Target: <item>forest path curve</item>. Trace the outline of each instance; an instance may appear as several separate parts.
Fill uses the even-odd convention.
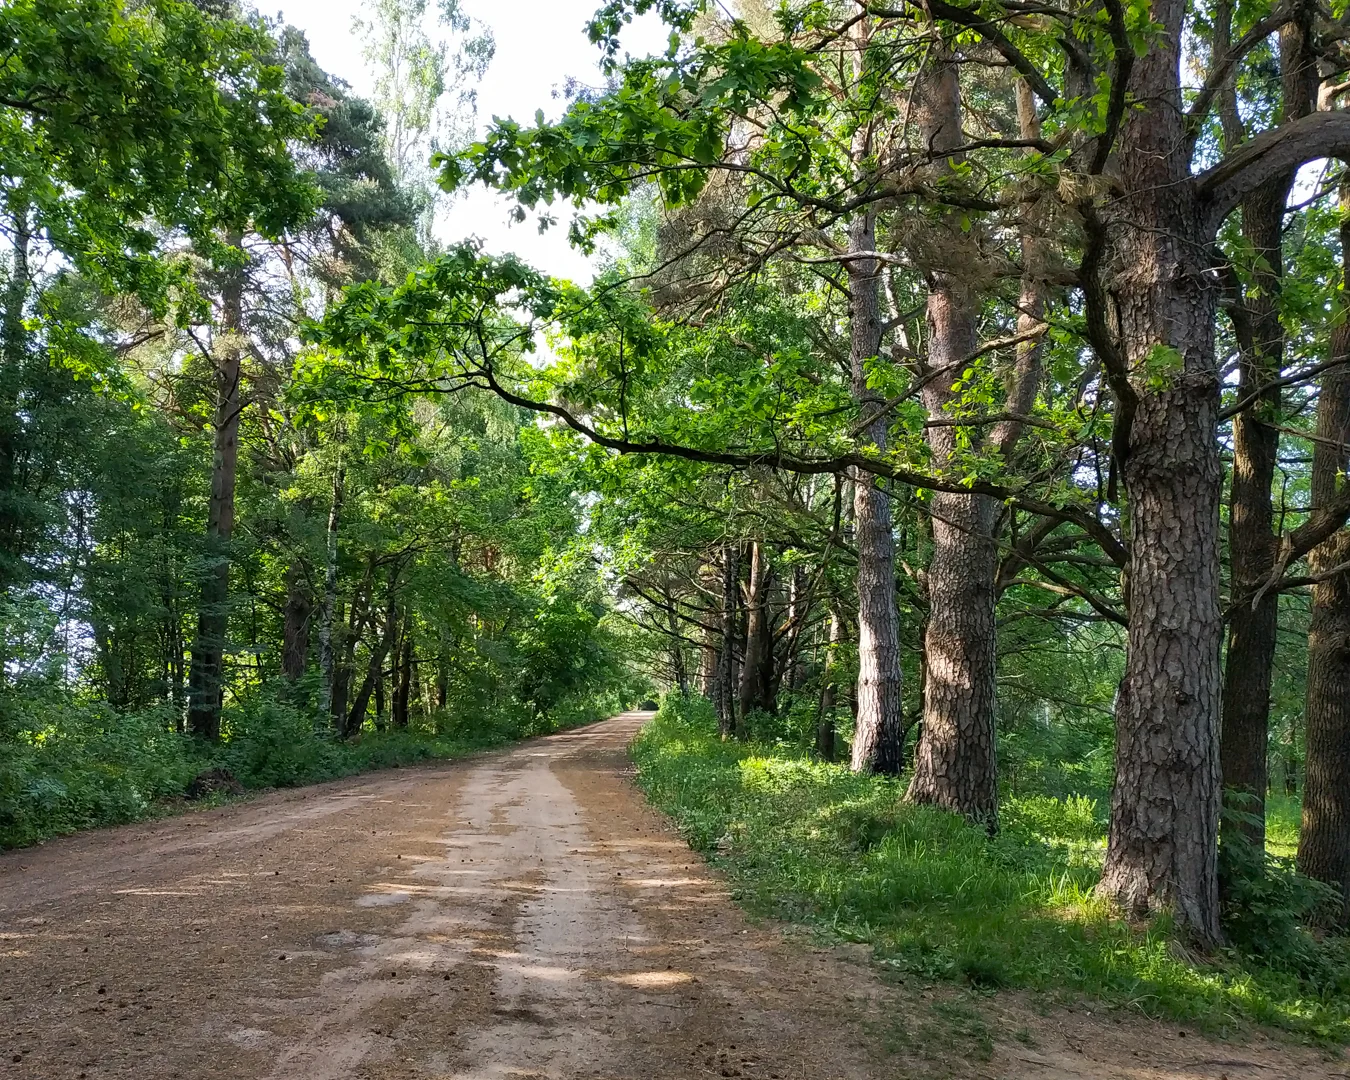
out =
[[[1343,1060],[1268,1042],[1217,1044],[1145,1021],[1110,1022],[1079,1011],[1039,1018],[1009,995],[978,1011],[956,1000],[957,991],[886,987],[848,951],[816,949],[744,920],[719,881],[631,785],[625,747],[647,715],[635,713],[464,761],[374,774],[148,824],[91,833],[0,856],[0,1076],[30,1078],[248,1078],[252,1080],[493,1080],[504,1077],[798,1080],[947,1076],[1191,1080],[1350,1075]]]

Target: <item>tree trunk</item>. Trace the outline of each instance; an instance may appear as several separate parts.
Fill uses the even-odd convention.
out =
[[[1215,286],[1209,274],[1209,239],[1189,176],[1179,75],[1179,47],[1184,6],[1180,0],[1155,0],[1152,17],[1163,25],[1146,54],[1136,59],[1131,87],[1137,106],[1126,113],[1117,155],[1123,194],[1111,208],[1118,246],[1114,285],[1123,355],[1107,350],[1103,360],[1118,385],[1116,423],[1125,425],[1131,402],[1134,410],[1122,472],[1129,503],[1129,624],[1126,668],[1116,701],[1115,778],[1107,854],[1099,891],[1136,916],[1168,909],[1177,926],[1203,946],[1218,943],[1217,836],[1220,794],[1218,749],[1220,689],[1219,513],[1223,473],[1215,434],[1220,390],[1214,352]],[[1094,292],[1105,282],[1086,282]]]
[[[710,627],[705,626],[703,630],[703,639],[700,647],[699,682],[699,693],[712,703],[716,701],[718,671],[718,658],[715,631]]]
[[[33,286],[29,261],[31,241],[29,208],[15,204],[8,223],[11,234],[10,264],[7,269],[0,323],[0,597],[27,578],[24,557],[28,544],[27,534],[33,524],[31,511],[22,489],[21,460],[23,455],[25,424],[20,404],[33,334],[25,319]],[[7,642],[0,636],[0,686],[5,683],[7,675]]]
[[[800,652],[801,632],[807,620],[810,599],[806,596],[806,580],[804,568],[799,565],[793,565],[789,579],[788,626],[785,643],[784,672],[784,681],[789,690],[800,690],[805,681],[805,666],[801,662]]]
[[[391,575],[389,600],[386,611],[383,632],[371,651],[364,679],[353,702],[351,710],[346,719],[343,730],[344,737],[351,738],[360,732],[373,691],[382,681],[384,661],[392,648],[398,629],[398,620],[395,596],[395,578]],[[380,710],[377,705],[377,717]]]
[[[334,631],[337,618],[338,552],[338,533],[344,493],[345,470],[339,465],[334,475],[331,500],[326,533],[326,560],[323,615],[320,630],[320,666],[321,670],[320,713],[330,713],[335,699],[335,652]]]
[[[854,690],[856,713],[850,765],[854,771],[896,775],[901,769],[903,728],[898,616],[895,595],[895,556],[890,495],[876,476],[855,470],[853,511],[857,561],[856,586],[858,597],[858,675]],[[850,362],[851,394],[859,409],[859,451],[885,455],[889,437],[884,395],[869,386],[869,367],[878,360],[882,339],[879,294],[881,263],[876,258],[852,257],[845,263],[850,301]],[[856,213],[848,229],[849,254],[876,251],[876,210],[871,207]],[[861,19],[851,26],[854,77],[862,79],[872,31],[871,20]],[[860,125],[853,133],[850,158],[860,173],[866,170],[875,151],[871,125]]]
[[[762,670],[764,655],[769,646],[767,639],[767,623],[765,607],[765,558],[761,543],[755,541],[751,546],[751,556],[746,598],[746,641],[739,693],[739,716],[744,726],[752,714],[765,708],[762,693]]]
[[[739,546],[727,542],[722,549],[722,585],[721,644],[719,657],[717,709],[720,733],[724,739],[734,734],[736,729],[735,702],[735,649],[737,604],[736,599],[739,582]]]
[[[816,750],[822,761],[833,762],[836,758],[836,719],[834,714],[837,704],[838,647],[842,641],[842,619],[832,602],[828,644],[824,666],[819,714],[816,733]]]
[[[1350,925],[1350,574],[1329,572],[1350,560],[1350,530],[1342,529],[1309,554],[1311,576],[1330,575],[1314,586],[1309,634],[1305,710],[1305,773],[1301,829],[1296,863],[1301,873],[1339,888],[1343,901],[1336,920],[1343,926]],[[1314,444],[1310,499],[1314,508],[1322,507],[1335,495],[1350,461],[1345,449],[1350,436],[1350,368],[1342,366],[1324,374],[1318,404],[1318,441]],[[1350,325],[1343,319],[1332,331],[1330,360],[1350,361]],[[1350,220],[1342,216],[1341,243],[1346,266],[1346,287],[1350,285]],[[1350,212],[1350,191],[1342,187],[1342,213]]]
[[[310,624],[313,608],[304,566],[298,559],[289,564],[287,574],[287,594],[283,617],[282,671],[285,678],[293,682],[304,676],[308,661],[310,634]]]
[[[404,619],[402,643],[398,656],[395,689],[392,706],[392,722],[395,727],[406,729],[409,725],[410,715],[409,711],[413,666],[413,654],[412,613],[410,610]]]
[[[1278,387],[1268,387],[1250,408],[1234,417],[1229,527],[1231,613],[1224,677],[1221,749],[1222,784],[1238,815],[1223,820],[1223,837],[1240,835],[1261,851],[1265,847],[1264,804],[1267,788],[1270,691],[1278,628],[1278,593],[1266,590],[1254,606],[1251,600],[1270,576],[1276,557],[1272,489],[1278,456],[1281,394]],[[1291,170],[1257,189],[1242,204],[1243,235],[1256,254],[1255,286],[1243,299],[1250,337],[1239,328],[1240,372],[1237,396],[1243,400],[1277,378],[1283,366],[1284,340],[1279,301],[1283,270],[1282,237],[1285,207],[1295,173]],[[1312,50],[1313,5],[1300,3],[1300,17],[1280,31],[1284,121],[1306,115],[1314,107],[1317,81],[1316,58]]]
[[[202,580],[197,632],[193,644],[189,683],[188,728],[194,736],[213,741],[219,738],[223,690],[224,658],[228,629],[230,545],[234,528],[239,426],[242,407],[242,300],[244,277],[242,269],[232,268],[226,272],[221,295],[220,335],[213,343],[215,394],[214,447],[204,556],[208,566]],[[229,240],[236,249],[241,243],[236,235]]]
[[[998,560],[993,535],[998,505],[986,496],[934,491],[931,498],[932,552],[927,576],[930,611],[925,630],[926,675],[922,729],[908,801],[950,809],[993,830],[997,823],[997,771],[995,749],[995,582]],[[921,392],[930,419],[949,419],[948,407],[958,398],[951,388],[978,345],[977,320],[980,302],[954,269],[934,269],[927,302],[928,370],[938,373]],[[956,65],[943,58],[920,77],[915,109],[922,142],[935,150],[950,151],[962,143],[960,89]],[[926,431],[934,466],[939,472],[948,468],[957,449],[957,428],[933,425]],[[960,258],[978,257],[960,231],[952,225],[945,250],[955,250]],[[938,167],[947,171],[960,160],[954,156]]]
[[[689,692],[689,681],[685,660],[684,643],[674,597],[667,587],[664,591],[670,633],[672,673],[675,686],[681,696],[687,696]]]
[[[347,624],[341,644],[341,652],[336,664],[331,712],[339,731],[344,731],[348,697],[354,673],[355,651],[365,631],[367,619],[370,613],[371,595],[373,588],[374,557],[370,556],[368,560],[364,579],[359,586],[353,598]]]
[[[858,628],[858,678],[855,691],[857,709],[850,765],[854,771],[897,775],[903,764],[903,729],[898,617],[895,598],[894,543],[890,498],[875,476],[859,472],[854,478],[854,525],[857,556]],[[888,436],[886,419],[880,412],[885,400],[868,386],[868,366],[879,355],[881,340],[878,286],[881,265],[874,259],[855,259],[848,264],[851,305],[851,354],[852,392],[864,418],[862,445],[884,454]],[[857,217],[849,231],[851,251],[875,250],[875,216],[870,211]]]

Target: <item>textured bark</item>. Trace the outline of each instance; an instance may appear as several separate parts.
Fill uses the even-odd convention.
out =
[[[1220,797],[1218,748],[1220,691],[1219,512],[1222,472],[1215,432],[1220,394],[1213,339],[1217,300],[1206,254],[1210,240],[1189,175],[1179,77],[1183,0],[1155,0],[1152,17],[1163,25],[1147,53],[1135,60],[1131,90],[1139,106],[1125,117],[1117,154],[1123,195],[1111,209],[1117,248],[1114,282],[1123,356],[1105,360],[1124,365],[1136,403],[1122,474],[1129,500],[1129,625],[1126,667],[1116,704],[1115,779],[1107,853],[1099,890],[1134,915],[1169,909],[1177,925],[1203,946],[1218,942],[1217,837]]]
[[[1344,899],[1337,919],[1342,926],[1350,925],[1350,574],[1330,572],[1350,561],[1350,530],[1342,529],[1309,554],[1311,576],[1329,575],[1314,586],[1309,634],[1305,711],[1305,782],[1297,865],[1301,873],[1339,888]],[[1314,507],[1325,505],[1335,494],[1350,461],[1345,449],[1350,436],[1350,369],[1338,368],[1324,375],[1318,405],[1318,433],[1320,440],[1314,445],[1311,494]],[[1343,321],[1332,332],[1331,359],[1350,359],[1350,325]],[[1350,224],[1343,219],[1341,230],[1342,252],[1350,252]],[[1342,209],[1350,210],[1348,193],[1342,189]]]
[[[320,630],[320,666],[321,672],[320,713],[330,713],[334,699],[335,675],[335,647],[334,634],[338,604],[337,588],[338,580],[338,533],[343,501],[345,473],[340,464],[334,476],[326,534],[326,558],[323,612]]]
[[[742,722],[755,711],[772,712],[772,702],[769,695],[769,685],[772,680],[772,647],[767,608],[768,574],[767,555],[761,543],[755,541],[751,546],[749,575],[746,593],[746,641],[739,693],[739,714]]]
[[[283,644],[281,662],[283,676],[293,682],[303,677],[308,661],[310,634],[310,624],[313,611],[313,605],[304,566],[297,560],[291,563],[287,572],[287,592],[283,618]]]
[[[784,670],[783,679],[790,690],[800,689],[805,681],[805,667],[800,658],[801,632],[806,622],[810,601],[807,591],[804,568],[794,564],[789,581],[788,626],[785,643]]]
[[[764,568],[762,545],[757,542],[751,544],[749,576],[746,593],[746,643],[738,697],[740,717],[743,723],[753,712],[763,708],[760,691],[762,658],[766,645],[766,625],[763,589]]]
[[[944,807],[993,828],[997,822],[997,773],[995,749],[995,581],[998,559],[993,537],[998,505],[986,496],[934,491],[930,508],[933,547],[927,577],[930,610],[924,637],[926,665],[922,730],[907,798],[914,803]],[[952,371],[928,381],[921,395],[930,418],[943,418],[955,398],[951,386],[960,373],[960,360],[976,350],[979,303],[958,273],[938,268],[929,272],[927,369]],[[940,59],[920,77],[914,110],[923,144],[943,152],[962,144],[960,90],[956,65]],[[940,472],[948,467],[956,448],[957,428],[935,425],[926,431],[934,468]],[[961,249],[960,231],[952,228],[952,246]]]
[[[1281,390],[1273,386],[1261,393],[1251,408],[1234,417],[1229,526],[1231,611],[1224,676],[1221,751],[1222,782],[1240,816],[1227,818],[1222,825],[1224,836],[1241,835],[1259,850],[1264,847],[1264,801],[1268,784],[1267,765],[1270,692],[1277,636],[1278,593],[1260,589],[1270,575],[1277,556],[1272,494],[1279,444]],[[1249,331],[1237,334],[1240,350],[1239,399],[1246,399],[1277,378],[1282,367],[1285,341],[1278,303],[1283,273],[1282,232],[1284,211],[1295,173],[1290,170],[1259,188],[1243,201],[1243,235],[1256,254],[1255,285],[1242,300]],[[1280,46],[1283,92],[1283,120],[1305,115],[1315,106],[1316,59],[1312,49],[1313,4],[1300,4],[1300,17],[1280,30]]]
[[[711,626],[704,626],[699,652],[700,658],[698,678],[699,693],[710,702],[716,702],[718,679],[718,658],[716,633]]]
[[[391,719],[394,726],[404,728],[408,727],[413,668],[413,648],[412,615],[410,611],[403,620],[402,639],[395,676],[395,688],[393,697]]]
[[[895,560],[891,498],[874,475],[854,473],[854,529],[857,558],[856,587],[858,598],[858,678],[854,689],[856,710],[850,767],[856,772],[899,773],[903,758],[903,728],[898,616],[895,598]],[[868,367],[879,356],[882,338],[879,298],[881,265],[877,259],[853,257],[846,264],[850,302],[850,364],[852,397],[859,407],[860,450],[885,454],[888,438],[887,418],[883,411],[884,397],[868,386]],[[851,253],[876,251],[876,210],[859,210],[850,225],[847,244]],[[869,20],[861,19],[851,27],[855,77],[861,77],[871,30]],[[855,130],[850,148],[854,163],[862,170],[874,151],[870,126]]]
[[[895,598],[894,542],[890,498],[874,476],[860,473],[854,477],[854,530],[857,555],[858,629],[858,678],[855,692],[857,709],[850,765],[855,772],[899,773],[903,759],[903,729],[898,620]],[[876,259],[858,259],[850,262],[852,391],[865,419],[878,414],[865,424],[862,442],[883,453],[887,444],[887,424],[879,409],[884,400],[867,386],[867,365],[879,354],[881,339],[878,285],[880,269]],[[869,213],[858,216],[850,230],[851,251],[875,250],[875,218]]]
[[[666,605],[670,635],[672,672],[675,686],[681,695],[687,695],[690,689],[681,628],[674,598],[670,590],[666,589],[664,595]]]
[[[371,593],[373,588],[374,558],[369,556],[364,577],[353,598],[347,624],[344,628],[340,655],[336,660],[331,714],[339,731],[344,731],[348,697],[351,689],[356,648],[364,634],[370,610]]]
[[[393,645],[398,629],[399,620],[394,595],[394,580],[390,581],[390,596],[386,610],[383,631],[370,653],[365,676],[343,725],[343,737],[351,738],[360,732],[372,694],[382,680],[383,664]],[[377,705],[377,719],[382,711]]]
[[[224,658],[228,629],[230,547],[235,519],[235,493],[237,477],[238,433],[242,404],[242,270],[231,270],[226,274],[221,293],[220,336],[214,344],[214,445],[205,548],[207,567],[202,579],[197,630],[193,643],[189,682],[188,727],[192,735],[209,740],[219,739],[223,688]],[[231,240],[237,248],[238,237]]]
[[[834,711],[837,706],[838,647],[842,640],[842,620],[837,609],[832,604],[828,644],[825,659],[819,715],[816,734],[816,750],[822,761],[833,762],[837,756]]]
[[[716,701],[720,733],[724,739],[734,734],[736,729],[734,681],[735,673],[735,644],[737,621],[736,595],[739,585],[739,554],[737,544],[723,544],[721,565],[722,589],[720,621],[721,637],[718,661],[718,692]]]
[[[23,373],[27,360],[32,333],[25,320],[32,284],[29,257],[31,239],[28,208],[15,206],[11,211],[12,217],[6,224],[11,234],[11,249],[0,313],[0,595],[4,595],[26,577],[23,555],[29,544],[28,533],[32,524],[20,478],[24,424],[20,403]],[[8,642],[0,634],[0,686],[7,680]]]

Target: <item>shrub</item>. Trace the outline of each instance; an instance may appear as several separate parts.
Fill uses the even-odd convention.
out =
[[[698,698],[666,697],[654,719],[633,742],[639,782],[653,803],[671,815],[694,846],[725,869],[741,902],[754,912],[809,923],[832,936],[872,944],[877,961],[902,977],[959,979],[980,987],[1019,986],[1053,995],[1076,992],[1213,1027],[1244,1019],[1277,1025],[1319,1039],[1350,1041],[1350,1000],[1345,939],[1316,940],[1304,926],[1315,890],[1284,871],[1253,879],[1233,909],[1246,909],[1251,924],[1229,923],[1235,947],[1199,963],[1174,945],[1165,918],[1143,927],[1127,924],[1093,896],[1104,844],[1105,808],[1095,791],[1063,791],[1064,772],[1051,775],[1051,791],[1031,791],[1028,784],[1002,804],[1003,830],[993,838],[950,813],[904,804],[901,779],[852,775],[845,766],[820,763],[789,743],[721,741],[710,704]],[[1282,925],[1283,952],[1258,951],[1255,941],[1264,920]]]

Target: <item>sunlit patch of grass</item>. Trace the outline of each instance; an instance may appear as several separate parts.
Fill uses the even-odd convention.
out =
[[[1329,943],[1317,974],[1281,970],[1233,952],[1202,959],[1180,948],[1165,919],[1146,926],[1130,925],[1094,894],[1104,846],[1105,812],[1098,799],[1081,795],[1025,793],[1003,803],[1001,832],[992,838],[949,813],[904,804],[902,783],[892,778],[856,776],[843,766],[820,763],[792,746],[722,742],[706,701],[670,699],[632,746],[640,781],[652,802],[674,816],[692,845],[727,869],[739,900],[753,912],[812,924],[836,938],[870,944],[879,963],[901,978],[949,979],[983,990],[1015,985],[1053,996],[1081,992],[1151,1015],[1174,1017],[1216,1029],[1247,1021],[1273,1025],[1322,1040],[1350,1042],[1350,958],[1339,943]]]
[[[1301,815],[1301,800],[1296,796],[1271,793],[1265,802],[1266,830],[1266,849],[1273,855],[1292,858],[1296,855]]]

